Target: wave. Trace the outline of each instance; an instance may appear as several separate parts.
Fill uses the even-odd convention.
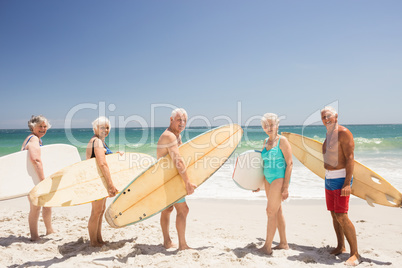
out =
[[[369,152],[371,151],[375,153],[382,152],[386,153],[387,152],[399,151],[402,150],[402,137],[373,138],[359,137],[354,137],[355,146],[355,150],[358,151]],[[263,138],[256,140],[242,140],[237,149],[237,151],[243,152],[249,150],[261,150],[263,146]],[[310,137],[320,142],[324,142],[325,137],[315,136]]]
[[[402,137],[382,138],[369,138],[357,137],[353,140],[355,141],[355,146],[356,150],[374,150],[389,151],[402,150]]]

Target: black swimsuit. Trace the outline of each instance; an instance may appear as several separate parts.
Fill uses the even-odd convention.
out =
[[[105,155],[111,154],[113,153],[108,147],[105,143],[103,143],[104,147],[106,150]],[[92,153],[90,158],[95,158],[94,147],[94,143],[96,139],[93,140],[92,149]]]

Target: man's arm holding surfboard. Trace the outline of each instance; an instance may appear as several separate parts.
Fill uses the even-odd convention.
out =
[[[354,141],[352,133],[348,130],[346,129],[342,131],[339,131],[339,139],[342,150],[346,163],[345,162],[346,176],[345,181],[341,191],[341,196],[349,196],[351,193],[351,186],[350,186],[353,174],[354,166]]]
[[[180,154],[178,145],[176,137],[173,133],[167,133],[169,134],[164,137],[167,141],[167,143],[163,142],[164,144],[168,144],[167,148],[168,152],[184,182],[185,184],[186,190],[188,195],[191,195],[196,187],[196,185],[192,183],[191,182],[186,171],[186,165],[181,155]]]

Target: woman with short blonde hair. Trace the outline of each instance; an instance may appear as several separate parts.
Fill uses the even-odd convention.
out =
[[[114,197],[118,192],[113,183],[107,161],[105,156],[112,153],[105,141],[105,139],[109,134],[111,128],[110,121],[105,117],[100,117],[95,120],[92,123],[94,134],[88,143],[86,151],[86,159],[96,158],[96,162],[102,173],[106,182],[109,195],[109,197]],[[101,232],[103,216],[106,204],[106,198],[92,202],[92,209],[88,224],[88,229],[90,240],[90,245],[94,247],[102,247],[105,243],[102,238]]]
[[[40,148],[43,144],[41,139],[47,132],[47,131],[51,126],[48,120],[44,116],[40,115],[38,116],[32,116],[28,122],[28,126],[31,132],[31,134],[27,136],[22,145],[21,151],[28,150],[28,155],[41,182],[45,177],[43,169],[43,165],[41,157],[41,152]],[[30,210],[28,218],[29,225],[31,238],[30,237],[31,241],[35,241],[40,240],[38,232],[38,222],[41,210],[43,219],[46,229],[46,235],[50,234],[54,232],[51,221],[51,216],[52,212],[50,207],[43,207],[43,208],[33,205],[29,199],[30,206]]]
[[[261,119],[262,128],[268,136],[268,138],[264,140],[264,145],[261,154],[263,161],[265,181],[264,180],[264,185],[267,198],[267,209],[266,209],[268,220],[267,226],[266,241],[260,251],[265,254],[272,255],[272,244],[276,229],[278,229],[280,240],[279,244],[275,247],[273,249],[287,249],[289,248],[286,237],[285,220],[282,209],[281,202],[287,199],[289,194],[288,191],[293,164],[292,159],[292,153],[290,144],[286,138],[278,134],[279,123],[279,119],[277,115],[272,113],[265,113]]]

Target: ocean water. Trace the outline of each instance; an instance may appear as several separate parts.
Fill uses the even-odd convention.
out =
[[[355,145],[355,159],[372,169],[387,180],[400,191],[402,191],[402,125],[346,125],[354,135]],[[234,199],[246,199],[250,200],[265,199],[265,193],[261,192],[257,193],[243,190],[236,186],[231,177],[233,172],[235,159],[239,154],[248,150],[262,150],[263,140],[267,137],[260,126],[244,128],[244,134],[241,142],[235,152],[228,160],[213,176],[197,189],[195,193],[187,198],[211,198]],[[128,128],[124,129],[112,129],[106,141],[112,151],[139,152],[149,154],[156,157],[156,144],[159,137],[165,128]],[[294,157],[294,166],[291,178],[290,193],[290,198],[312,199],[319,198],[324,198],[324,181],[306,168]],[[50,129],[42,139],[44,144],[52,144],[61,143],[75,145],[78,149],[82,159],[85,159],[85,150],[87,143],[93,134],[92,129]],[[20,150],[22,141],[31,133],[27,130],[3,129],[0,133],[0,157]],[[323,126],[280,126],[279,131],[292,132],[316,139],[324,142],[326,130]],[[184,142],[208,130],[208,128],[187,128],[182,134]]]

